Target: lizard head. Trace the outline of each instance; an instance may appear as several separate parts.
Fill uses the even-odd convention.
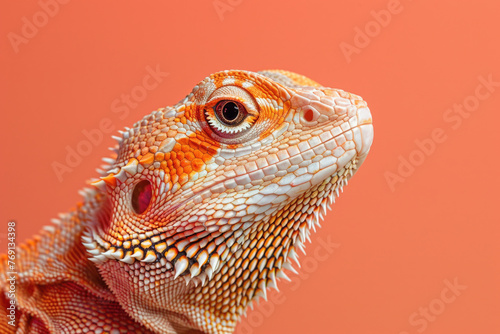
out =
[[[253,299],[266,294],[266,287],[276,285],[276,277],[286,277],[283,269],[290,268],[291,261],[331,202],[364,160],[372,144],[373,132],[371,116],[366,104],[359,96],[336,89],[326,88],[305,77],[286,71],[265,71],[257,73],[242,71],[225,71],[211,75],[199,83],[188,96],[174,106],[157,110],[122,132],[116,157],[101,178],[93,183],[104,199],[83,237],[83,242],[107,283],[127,312],[151,328],[169,328],[174,331],[178,323],[191,323],[193,328],[203,329],[206,321],[222,317],[229,327]],[[184,315],[181,322],[175,306],[204,310],[207,318],[203,321]],[[165,314],[165,322],[158,321],[158,313]]]

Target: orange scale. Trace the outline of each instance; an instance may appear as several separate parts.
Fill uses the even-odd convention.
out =
[[[184,183],[188,182],[189,178],[188,174],[184,173],[180,175],[179,179],[179,183],[182,184],[186,184]]]
[[[210,161],[210,160],[213,156],[214,155],[207,154],[203,154],[203,161],[206,162]]]
[[[194,159],[195,156],[191,150],[190,152],[186,152],[185,155],[185,159],[190,160],[190,161]]]
[[[203,153],[199,150],[195,150],[194,152],[194,156],[197,158],[201,158],[200,159],[203,157]]]
[[[198,172],[202,170],[202,168],[205,164],[201,159],[197,158],[192,161],[192,166],[195,171]]]

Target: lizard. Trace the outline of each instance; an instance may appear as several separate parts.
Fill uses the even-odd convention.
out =
[[[16,248],[16,266],[15,293],[9,294],[8,256],[0,257],[0,315],[8,319],[8,305],[16,304],[15,326],[0,321],[0,331],[6,333],[232,333],[248,307],[261,298],[266,298],[268,288],[277,288],[277,279],[289,280],[287,272],[296,272],[292,263],[299,263],[298,255],[339,193],[366,158],[373,140],[372,116],[366,102],[360,96],[338,89],[328,88],[302,75],[282,70],[251,71],[227,70],[212,74],[197,84],[185,98],[173,106],[158,109],[121,132],[111,155],[88,186],[80,191],[83,199],[75,208],[56,219],[37,236]]]

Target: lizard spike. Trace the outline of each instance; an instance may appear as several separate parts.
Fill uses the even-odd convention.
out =
[[[138,260],[141,260],[144,256],[144,254],[142,250],[138,248],[136,248],[134,252],[131,256],[132,257]]]
[[[142,262],[151,263],[155,261],[156,261],[157,257],[155,253],[151,250],[146,253],[146,257],[140,261]]]
[[[175,266],[175,274],[174,279],[175,279],[183,273],[185,272],[188,267],[189,263],[189,261],[186,256],[182,256],[176,261]]]
[[[119,249],[117,250],[111,254],[112,257],[117,260],[118,260],[124,257],[123,250],[121,249]]]
[[[302,243],[305,242],[306,238],[306,230],[305,228],[301,228],[299,229],[300,235],[300,240]]]
[[[108,174],[109,173],[105,172],[111,168],[111,165],[106,164],[102,164],[100,167],[101,171],[102,170],[104,174],[104,176]]]
[[[294,274],[298,274],[298,273],[294,267],[292,266],[290,262],[284,262],[283,264],[283,268],[288,270],[294,273]]]
[[[184,279],[186,283],[186,286],[188,286],[191,281],[191,278],[187,275],[181,277],[185,278]]]
[[[300,267],[300,266],[297,253],[296,253],[294,248],[291,248],[289,251],[287,256],[295,261],[299,267]]]
[[[110,249],[103,253],[101,254],[104,256],[108,259],[113,259],[115,258],[111,255],[115,252],[114,251]]]
[[[268,277],[269,275],[270,281],[269,283],[268,281],[268,286],[275,289],[279,292],[279,290],[277,286],[275,271],[273,269],[271,272],[270,270]]]
[[[100,261],[100,263],[103,263],[107,261],[107,257],[102,254],[98,255],[94,255],[96,256],[92,257]]]
[[[82,238],[82,243],[86,243],[87,244],[92,243],[92,239],[88,236],[86,235],[82,235],[81,240]]]
[[[320,217],[319,216],[319,212],[316,210],[314,210],[313,213],[314,213],[314,217],[316,221],[319,221]]]
[[[210,260],[209,262],[211,267],[212,267],[214,272],[217,270],[220,263],[219,255],[215,253],[211,255]]]
[[[315,223],[315,217],[313,216],[309,216],[306,221],[307,221],[308,227],[309,228],[313,228],[313,227]]]
[[[114,177],[120,181],[121,183],[125,182],[128,177],[129,177],[125,171],[124,171],[122,167],[117,174]]]
[[[133,264],[135,260],[135,259],[130,256],[131,255],[126,255],[124,258],[120,259],[119,260],[119,261],[129,264]]]
[[[111,147],[108,147],[108,150],[112,151],[113,153],[118,154],[119,152],[119,147],[115,146]]]
[[[98,174],[102,176],[106,175],[106,174],[105,170],[100,168],[96,168],[95,170]]]
[[[120,137],[112,135],[112,138],[116,140],[120,145],[122,141],[122,137]]]
[[[204,265],[207,262],[209,253],[204,249],[198,254],[197,259],[197,261],[200,267]]]
[[[53,224],[58,225],[60,225],[61,221],[60,219],[54,218],[50,220]]]
[[[315,221],[316,220],[311,219],[309,220],[308,221],[308,225],[309,229],[311,229],[315,232],[316,232]]]
[[[123,139],[128,139],[130,137],[129,128],[125,128],[124,130],[126,131],[120,131],[121,135],[122,135]]]
[[[323,211],[323,216],[326,216],[327,212],[327,210],[326,201],[325,201],[323,202],[322,203],[321,208]]]
[[[332,193],[329,197],[328,195],[329,204],[332,205],[335,203],[335,197]]]
[[[103,157],[102,160],[104,162],[107,164],[112,165],[115,163],[115,159],[114,159],[107,157]]]
[[[199,284],[200,286],[200,279],[199,281],[198,277],[193,277],[195,278],[191,278],[191,282],[193,282],[194,286],[197,287],[198,287]]]
[[[280,269],[280,270],[277,271],[276,276],[276,277],[285,279],[286,280],[290,282],[291,282],[291,279],[286,275],[284,271]]]
[[[88,252],[93,255],[97,255],[101,253],[97,248],[97,244],[96,246],[95,242],[83,242],[82,244],[86,249],[87,247],[87,252]]]
[[[127,164],[127,165],[121,168],[121,170],[126,172],[127,173],[131,176],[134,176],[136,173],[137,175],[138,167],[137,169],[138,163],[137,159],[131,159]]]
[[[200,274],[196,277],[200,280],[202,288],[205,284],[207,276],[206,273],[205,274],[204,272]]]
[[[213,275],[213,269],[211,267],[207,267],[205,270],[205,272],[207,276],[208,280],[211,280]]]
[[[304,255],[306,255],[304,244],[301,242],[297,242],[297,247],[301,250]]]
[[[264,300],[268,301],[267,300],[266,284],[265,280],[263,280],[259,287],[259,289],[257,291],[256,296],[264,298]]]
[[[93,182],[90,184],[96,187],[101,191],[103,192],[107,191],[107,186],[105,181],[101,179],[98,180]]]
[[[99,178],[106,183],[108,185],[112,187],[115,187],[117,185],[116,178],[115,178],[113,173],[112,173],[107,176]]]
[[[106,171],[106,173],[111,174],[117,174],[120,170],[120,168],[116,167],[109,169]]]
[[[200,271],[200,267],[199,267],[198,263],[194,263],[191,267],[190,270],[191,278],[193,278],[199,275]]]

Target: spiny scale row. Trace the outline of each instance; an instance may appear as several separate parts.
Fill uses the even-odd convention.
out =
[[[221,260],[226,259],[230,251],[225,242],[227,240],[218,238],[210,242],[203,240],[189,244],[189,239],[184,239],[172,245],[167,245],[171,240],[164,240],[154,244],[151,239],[147,239],[142,242],[136,239],[131,241],[125,241],[121,247],[110,246],[108,250],[102,246],[103,241],[96,232],[85,231],[82,237],[83,244],[92,256],[90,260],[97,264],[103,263],[109,260],[117,260],[128,264],[132,264],[136,261],[147,263],[159,261],[169,269],[175,270],[175,278],[184,274],[191,274],[186,278],[193,278],[198,277],[200,282],[194,282],[204,284],[206,278],[211,279],[212,275],[219,267]],[[132,246],[129,250],[123,247],[130,244]]]

